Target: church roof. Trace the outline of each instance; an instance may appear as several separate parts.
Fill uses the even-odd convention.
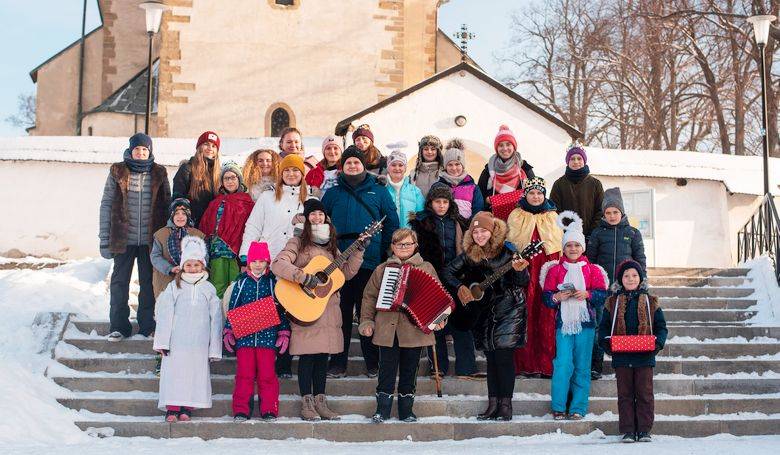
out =
[[[101,112],[109,112],[133,114],[146,114],[147,80],[147,67],[134,76],[125,84],[108,97],[99,105],[88,113]],[[152,66],[152,80],[156,83],[152,93],[152,112],[156,112],[157,108],[157,88],[159,60],[156,60]]]
[[[462,62],[396,94],[340,121],[335,128],[335,135],[344,136],[352,122],[393,103],[425,87],[460,71],[466,71],[541,116],[567,132],[572,139],[583,138],[583,133],[536,104],[518,94],[501,83],[467,62]]]

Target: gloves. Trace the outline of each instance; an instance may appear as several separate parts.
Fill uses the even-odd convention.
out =
[[[284,330],[277,333],[277,340],[275,345],[279,350],[279,354],[284,354],[287,350],[289,345],[289,341],[291,333],[289,330]]]
[[[236,340],[234,335],[232,329],[226,328],[223,331],[223,345],[226,350],[231,353],[235,352],[234,348],[236,343]]]
[[[105,246],[101,245],[100,248],[100,255],[105,259],[113,259],[114,255],[110,251],[108,246]]]
[[[319,279],[314,275],[309,274],[305,274],[303,281],[301,284],[306,287],[310,289],[313,289],[317,287],[320,283]]]

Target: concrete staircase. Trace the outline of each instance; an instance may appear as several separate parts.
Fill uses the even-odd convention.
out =
[[[421,418],[419,423],[407,424],[393,420],[377,427],[368,418],[375,409],[374,391],[377,380],[365,377],[358,340],[352,339],[347,379],[327,380],[330,407],[344,416],[340,422],[302,422],[298,417],[300,405],[295,380],[281,380],[280,420],[270,423],[254,420],[236,425],[229,416],[235,359],[226,359],[212,365],[214,408],[196,411],[192,423],[166,424],[156,407],[158,380],[152,372],[155,363],[150,340],[135,337],[116,344],[105,341],[109,323],[71,318],[55,351],[57,363],[46,374],[63,388],[59,403],[80,413],[77,425],[84,430],[127,436],[218,438],[222,437],[279,439],[294,438],[316,438],[337,441],[420,440],[462,439],[508,435],[525,436],[560,431],[572,434],[586,434],[598,428],[610,435],[617,432],[616,386],[610,366],[605,366],[605,378],[592,383],[589,414],[584,421],[553,421],[549,408],[549,380],[517,378],[514,401],[515,420],[508,422],[479,422],[473,417],[485,407],[486,382],[445,377],[443,398],[436,398],[432,381],[422,374],[428,371],[428,360],[421,360],[415,413]],[[650,279],[655,295],[660,296],[669,326],[669,341],[657,360],[655,433],[690,437],[726,433],[738,435],[780,434],[780,328],[752,327],[746,321],[755,315],[752,291],[744,269],[651,269]],[[484,370],[484,357],[477,362]]]

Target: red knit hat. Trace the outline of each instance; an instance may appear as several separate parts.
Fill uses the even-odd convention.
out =
[[[362,125],[353,132],[352,138],[354,143],[356,138],[362,136],[366,137],[371,140],[372,143],[374,143],[374,136],[368,125]]]
[[[271,262],[271,258],[268,245],[266,242],[261,242],[254,241],[250,245],[247,255],[247,264],[248,264],[257,260],[263,261],[269,263]]]
[[[517,143],[514,135],[507,125],[501,125],[497,134],[494,141],[494,150],[497,151],[499,143],[503,141],[507,141],[511,143],[514,147],[515,151],[517,151]]]
[[[217,149],[221,148],[220,147],[220,139],[218,135],[214,132],[210,131],[206,131],[200,135],[197,142],[196,147],[197,148],[202,144],[206,142],[211,142],[216,145]]]

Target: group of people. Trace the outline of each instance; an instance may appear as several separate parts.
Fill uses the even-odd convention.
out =
[[[137,261],[140,286],[137,315],[139,334],[154,339],[153,348],[161,356],[159,406],[169,422],[189,420],[193,409],[211,407],[210,362],[231,354],[237,358],[232,413],[237,423],[251,418],[257,383],[260,419],[273,420],[279,415],[279,378],[292,378],[292,356],[298,356],[297,376],[303,420],[339,419],[326,401],[326,379],[346,376],[353,323],[357,323],[365,374],[377,378],[375,423],[386,421],[397,393],[399,420],[415,422],[413,409],[420,358],[425,347],[432,375],[446,375],[450,370],[447,342],[451,337],[455,353],[454,374],[463,380],[487,380],[488,403],[479,420],[511,420],[515,377],[550,378],[553,418],[579,420],[587,414],[591,380],[601,378],[604,351],[611,355],[617,381],[620,428],[626,442],[649,441],[653,418],[652,368],[667,336],[663,312],[647,287],[645,258],[640,232],[628,223],[619,188],[603,190],[601,182],[589,173],[585,148],[576,144],[566,151],[566,171],[548,191],[545,182],[522,157],[512,130],[502,124],[494,139],[494,152],[476,180],[467,171],[463,142],[453,138],[446,145],[436,136],[421,137],[413,167],[402,150],[381,154],[369,125],[360,125],[352,135],[353,144],[345,148],[341,137],[327,136],[322,143],[322,160],[305,156],[301,132],[289,127],[280,134],[279,150],[259,149],[250,154],[243,166],[220,160],[220,137],[207,130],[197,139],[195,155],[180,165],[170,189],[166,168],[154,162],[152,138],[140,132],[131,137],[122,161],[111,165],[100,208],[100,255],[114,261],[110,287],[110,342],[132,336],[128,302],[130,276]],[[441,283],[457,304],[454,312],[431,333],[424,332],[402,312],[376,310],[385,267],[404,263],[422,270]],[[316,255],[339,261],[346,283],[331,296],[321,317],[305,324],[288,314],[274,296],[277,281],[286,280],[312,290],[325,284],[321,275],[303,271]],[[612,352],[612,335],[655,335],[655,348],[641,353]],[[238,332],[233,317],[243,306],[258,329]],[[518,254],[532,242],[542,242],[541,253],[527,259]],[[482,296],[475,296],[468,285],[491,279]],[[487,372],[478,371],[475,350],[484,351]],[[381,220],[382,231],[372,236],[365,233],[366,226]],[[518,195],[506,211],[506,196]]]

